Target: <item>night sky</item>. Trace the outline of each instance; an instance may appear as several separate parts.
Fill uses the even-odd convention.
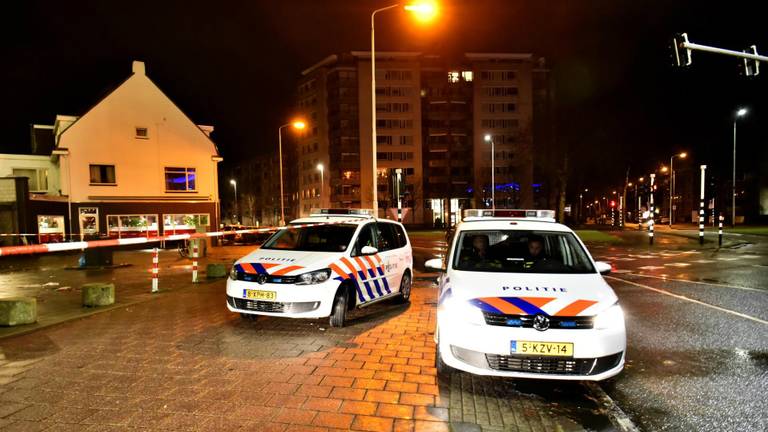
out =
[[[377,18],[377,50],[411,50],[452,56],[465,52],[530,52],[544,57],[555,70],[559,137],[570,149],[573,173],[571,184],[589,187],[621,183],[628,166],[635,178],[666,160],[676,151],[689,150],[691,164],[708,163],[716,173],[729,174],[733,112],[737,106],[746,105],[751,112],[739,127],[740,166],[756,171],[755,161],[768,140],[768,64],[763,64],[763,74],[756,78],[741,77],[736,58],[693,52],[693,65],[685,71],[671,67],[669,40],[675,32],[686,31],[693,42],[740,50],[752,44],[768,54],[768,36],[757,3],[718,2],[719,6],[693,1],[564,1],[444,0],[438,22],[428,26],[414,24],[405,13],[388,11]],[[276,147],[276,128],[290,117],[293,89],[302,70],[332,53],[370,48],[369,17],[372,10],[392,3],[376,0],[188,1],[80,1],[62,2],[25,0],[5,3],[0,31],[2,38],[0,80],[2,91],[0,152],[26,152],[29,144],[29,123],[52,123],[56,114],[79,115],[130,74],[131,60],[145,60],[148,76],[196,122],[215,125],[214,139],[227,163]]]

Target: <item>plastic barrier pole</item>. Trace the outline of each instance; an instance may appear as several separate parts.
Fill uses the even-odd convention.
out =
[[[192,282],[194,283],[198,283],[198,241],[193,241],[193,251],[192,274]]]
[[[158,282],[159,270],[158,266],[159,262],[159,256],[158,249],[156,246],[153,250],[153,256],[152,263],[153,261],[152,276],[152,293],[156,293],[159,292]]]

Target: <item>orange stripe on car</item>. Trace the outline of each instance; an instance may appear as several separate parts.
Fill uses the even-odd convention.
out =
[[[267,270],[276,266],[282,265],[278,263],[260,263],[265,270]]]
[[[376,267],[377,267],[376,265],[370,257],[366,256],[362,257],[366,260],[370,267],[369,266],[369,270],[373,270],[375,272]]]
[[[299,266],[294,265],[292,266],[288,266],[278,270],[272,273],[272,275],[278,276],[287,274],[288,273],[295,270],[303,269],[305,267]]]
[[[555,314],[555,316],[575,316],[577,315],[589,307],[597,303],[596,301],[586,300],[576,300]]]
[[[339,276],[345,279],[349,278],[348,277],[348,273],[345,273],[338,265],[334,264],[329,264],[329,268]]]
[[[358,257],[354,257],[355,262],[358,264],[361,270],[360,270],[363,274],[364,275],[364,279],[366,279],[370,276],[367,273],[367,268],[365,264],[362,259]]]
[[[500,311],[505,314],[510,315],[525,315],[526,313],[521,309],[516,306],[497,297],[483,297],[478,299],[492,306]]]
[[[354,265],[346,257],[341,257],[340,260],[350,271],[354,276],[356,280],[360,277],[357,276],[357,271]]]
[[[240,264],[244,272],[250,274],[256,274],[257,272],[253,266],[249,263],[242,263]]]

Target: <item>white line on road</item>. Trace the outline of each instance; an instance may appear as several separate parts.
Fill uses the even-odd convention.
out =
[[[607,414],[612,423],[622,432],[639,432],[640,430],[607,393],[595,382],[585,382],[584,384],[607,410]]]
[[[643,288],[666,295],[714,309],[723,312],[738,316],[747,319],[763,324],[768,325],[768,321],[763,320],[758,318],[728,309],[717,306],[697,300],[681,295],[675,294],[668,291],[637,283],[620,278],[609,276],[604,276],[605,278],[609,278],[614,280]]]
[[[665,280],[685,282],[689,283],[722,287],[753,291],[764,293],[768,293],[767,290],[748,287],[716,283],[705,282],[688,280],[686,279],[666,277],[667,276],[658,276],[639,273],[632,273],[633,276],[636,276],[650,278]]]

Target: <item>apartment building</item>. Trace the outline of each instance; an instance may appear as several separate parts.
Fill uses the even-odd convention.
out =
[[[495,195],[497,208],[524,206],[533,204],[533,56],[529,54],[497,53],[466,53],[457,59],[412,52],[376,52],[376,70],[377,186],[380,217],[397,218],[399,204],[404,223],[434,226],[456,222],[461,208],[491,206],[491,196]],[[372,170],[370,52],[353,51],[329,56],[303,71],[297,87],[296,108],[309,125],[296,142],[298,215],[305,216],[315,207],[371,207],[374,176]],[[491,192],[491,145],[483,138],[489,134],[494,144],[495,194]]]

